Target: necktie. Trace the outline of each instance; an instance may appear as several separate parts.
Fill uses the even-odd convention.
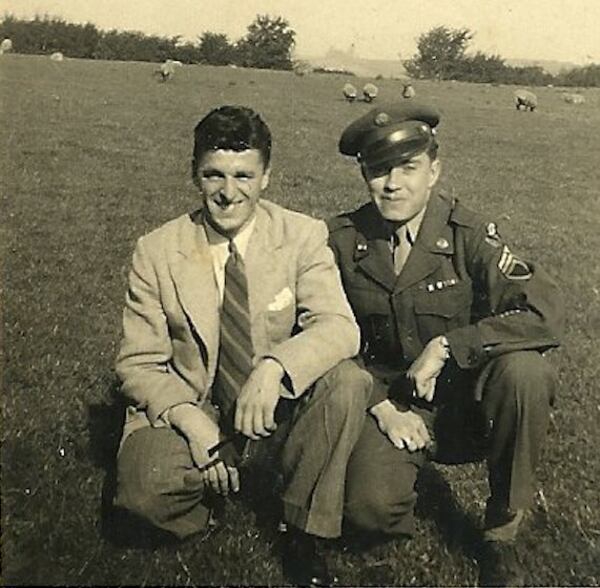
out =
[[[252,360],[254,353],[251,334],[248,294],[248,287],[243,260],[233,241],[229,241],[229,256],[225,266],[224,296],[220,316],[220,342],[216,384],[214,391],[214,399],[221,409],[222,416],[228,418],[243,385],[252,371]]]
[[[411,251],[411,244],[409,238],[409,234],[406,225],[402,225],[396,229],[392,236],[393,248],[393,254],[394,270],[396,275],[399,275],[402,270]]]

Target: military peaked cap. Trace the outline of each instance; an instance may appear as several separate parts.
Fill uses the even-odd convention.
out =
[[[432,142],[435,134],[435,128],[440,120],[440,115],[433,107],[410,100],[377,106],[349,125],[343,132],[339,142],[339,149],[342,154],[357,157],[360,162],[372,167],[390,164],[408,159],[426,150]]]

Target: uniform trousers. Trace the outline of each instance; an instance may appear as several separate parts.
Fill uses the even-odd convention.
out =
[[[349,456],[363,428],[371,383],[370,376],[351,361],[343,361],[317,381],[294,405],[291,420],[281,426],[273,437],[251,443],[251,448],[264,448],[267,444],[280,441],[283,517],[286,522],[308,533],[325,538],[338,537],[341,532],[344,502],[344,480]],[[124,441],[117,459],[117,488],[115,505],[134,513],[155,526],[183,538],[202,530],[207,526],[210,513],[209,501],[211,492],[205,488],[200,471],[193,463],[187,442],[178,432],[170,428],[145,427],[134,432]],[[251,457],[249,468],[257,461]],[[257,457],[267,453],[258,451]]]
[[[516,351],[492,359],[479,373],[462,371],[453,377],[445,377],[443,371],[437,383],[434,409],[410,408],[422,416],[434,441],[433,450],[413,452],[397,449],[379,429],[374,417],[367,417],[363,431],[348,463],[345,517],[355,528],[387,535],[412,535],[414,531],[415,484],[419,468],[429,459],[443,463],[463,463],[487,458],[490,492],[486,519],[493,520],[493,511],[525,509],[530,506],[535,494],[534,472],[548,427],[550,408],[555,394],[556,378],[548,362],[537,351]]]

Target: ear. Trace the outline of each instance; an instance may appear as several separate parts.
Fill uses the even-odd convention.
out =
[[[261,191],[264,191],[267,187],[269,183],[270,178],[271,168],[269,165],[264,171],[263,176],[261,180]]]
[[[437,158],[431,162],[430,179],[428,186],[431,188],[436,184],[439,178],[441,171],[441,161]]]
[[[200,182],[198,176],[198,163],[195,157],[191,159],[191,172],[192,180],[194,184],[197,188],[201,189]]]

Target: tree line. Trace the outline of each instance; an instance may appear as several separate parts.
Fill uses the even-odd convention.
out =
[[[261,14],[248,26],[246,35],[235,42],[230,42],[226,35],[209,32],[203,33],[195,43],[182,41],[181,36],[163,37],[128,31],[102,31],[90,22],[84,25],[69,23],[57,17],[36,17],[30,20],[20,19],[7,15],[0,22],[0,38],[11,38],[14,52],[26,54],[47,54],[58,51],[68,57],[109,60],[162,62],[167,59],[178,60],[186,64],[201,63],[220,65],[232,64],[247,67],[288,70],[293,68],[292,53],[296,34],[285,19]]]
[[[291,70],[296,65],[292,57],[296,34],[286,19],[259,14],[248,27],[245,36],[236,41],[230,41],[226,34],[205,32],[194,42],[184,42],[179,35],[169,38],[128,31],[101,31],[92,24],[74,24],[55,17],[37,17],[31,20],[18,19],[9,15],[0,20],[0,38],[11,38],[15,52],[29,54],[48,54],[58,50],[68,57],[110,60],[163,62],[167,59],[178,60],[186,64],[200,63],[216,65],[231,65],[269,69]],[[551,85],[589,87],[600,87],[600,65],[594,64],[578,67],[553,75],[538,66],[519,67],[508,65],[501,56],[482,53],[468,54],[467,49],[475,34],[467,28],[457,29],[439,25],[418,37],[416,54],[403,62],[408,75],[418,79],[453,80],[481,83],[497,83],[536,86]]]
[[[600,86],[600,65],[594,64],[573,68],[553,75],[538,66],[517,67],[506,64],[504,58],[498,55],[490,55],[477,51],[473,56],[467,53],[468,46],[475,34],[468,28],[454,29],[440,25],[421,35],[417,42],[417,53],[403,63],[408,74],[415,78],[445,80],[453,80],[483,83],[496,83],[537,86],[550,85],[565,86],[596,87]]]

